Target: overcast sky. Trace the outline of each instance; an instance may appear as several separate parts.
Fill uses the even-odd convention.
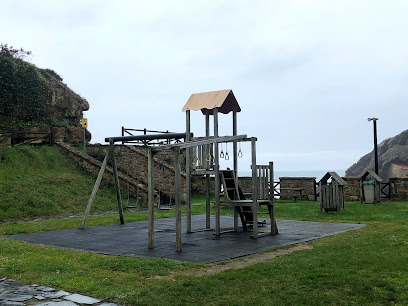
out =
[[[98,0],[42,1],[0,0],[0,42],[33,51],[31,62],[42,68],[50,68],[60,74],[69,87],[89,101],[91,109],[85,113],[94,142],[103,142],[106,136],[120,136],[122,127],[185,132],[185,114],[181,110],[191,93],[228,89],[232,89],[242,109],[238,116],[238,133],[257,137],[258,164],[274,161],[276,170],[327,170],[346,169],[373,148],[372,123],[367,121],[367,117],[378,117],[378,142],[407,130],[408,72],[408,0],[362,1],[271,1],[200,1],[104,1]],[[201,136],[204,132],[204,119],[200,112],[193,112],[193,133]],[[232,134],[232,115],[220,115],[221,132],[225,135]],[[249,145],[243,145],[242,167],[249,165]]]

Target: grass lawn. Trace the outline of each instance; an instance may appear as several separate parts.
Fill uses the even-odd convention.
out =
[[[7,277],[29,283],[35,283],[90,295],[121,304],[140,305],[208,304],[213,305],[327,305],[408,305],[408,202],[390,202],[379,205],[366,205],[358,203],[346,203],[346,209],[338,213],[321,213],[317,202],[304,202],[276,201],[276,218],[312,221],[362,223],[368,225],[360,230],[348,232],[307,243],[312,247],[241,268],[235,268],[209,275],[204,272],[209,269],[216,270],[226,266],[225,262],[208,265],[185,263],[163,259],[150,259],[107,256],[88,252],[33,245],[20,241],[8,240],[6,235],[73,228],[80,226],[81,218],[52,219],[39,221],[21,222],[16,219],[44,216],[67,215],[83,211],[96,179],[81,170],[55,148],[22,146],[9,149],[0,148],[0,221],[8,221],[0,223],[0,277]],[[110,185],[102,184],[93,206],[93,211],[115,210],[116,205],[115,191]],[[87,226],[104,225],[118,223],[118,215],[89,216]],[[205,210],[204,197],[195,194],[192,208],[193,214],[203,214]],[[147,211],[125,212],[125,221],[147,220]],[[156,218],[174,217],[174,210],[155,212]],[[223,207],[220,212],[225,215],[232,215],[232,209]],[[243,263],[245,258],[234,261]]]
[[[43,146],[39,147],[27,146],[20,146],[11,148],[0,148],[0,221],[16,219],[61,215],[66,215],[83,212],[95,182],[95,177],[85,172],[70,159],[58,151],[57,147]],[[103,211],[115,209],[116,197],[111,186],[102,182],[91,211]]]
[[[392,202],[374,206],[357,203],[346,203],[346,209],[338,213],[320,213],[318,202],[302,202],[294,203],[278,201],[276,205],[277,218],[316,221],[366,223],[366,228],[325,238],[309,243],[314,248],[299,251],[240,269],[232,269],[212,275],[201,275],[200,271],[207,269],[208,265],[191,264],[161,259],[145,259],[108,256],[87,252],[53,248],[0,238],[0,275],[27,282],[41,284],[100,297],[118,303],[133,305],[140,304],[170,305],[175,304],[224,304],[232,305],[255,304],[291,305],[306,304],[321,305],[325,304],[340,305],[387,305],[391,304],[408,305],[408,203]],[[80,218],[65,219],[30,222],[13,222],[0,224],[0,235],[78,227]],[[90,216],[88,226],[117,223],[119,218],[115,215]],[[147,212],[125,213],[126,222],[147,219]],[[193,205],[193,213],[198,214],[204,212],[204,199],[196,195],[192,200],[200,205]],[[158,211],[157,217],[173,217],[174,211]],[[232,214],[231,210],[225,207],[222,214]],[[215,268],[223,263],[210,265]]]

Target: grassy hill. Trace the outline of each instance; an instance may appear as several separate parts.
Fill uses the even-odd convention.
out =
[[[0,221],[15,219],[30,218],[42,216],[63,215],[83,212],[87,203],[96,179],[87,173],[76,165],[55,147],[47,146],[36,147],[28,146],[20,146],[11,148],[0,148]],[[115,210],[116,206],[116,198],[114,190],[110,185],[102,183],[93,206],[93,211]]]

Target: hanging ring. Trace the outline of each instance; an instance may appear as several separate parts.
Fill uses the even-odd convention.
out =
[[[207,154],[206,159],[207,162],[211,162],[212,158],[212,156],[209,152],[209,154]]]
[[[225,154],[225,160],[229,160],[229,155],[227,151]]]
[[[242,153],[241,149],[239,149],[238,156],[239,158],[243,157],[243,153]]]
[[[196,158],[195,162],[195,166],[197,167],[201,166],[201,162],[199,158]]]

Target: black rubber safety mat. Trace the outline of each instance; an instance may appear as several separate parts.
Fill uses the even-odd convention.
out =
[[[187,262],[204,263],[209,263],[226,260],[253,254],[269,249],[308,241],[364,227],[364,224],[317,222],[286,220],[277,220],[279,234],[275,236],[265,236],[258,239],[251,238],[251,233],[242,231],[229,233],[218,236],[214,235],[214,231],[202,231],[186,234],[186,217],[182,218],[182,252],[176,252],[175,218],[155,219],[154,248],[148,249],[147,244],[148,232],[147,221],[130,222],[123,225],[114,225],[91,227],[83,229],[73,229],[7,236],[8,239],[22,240],[30,243],[88,251],[104,254],[118,256],[145,257],[145,258],[158,257]],[[205,229],[205,215],[194,215],[192,219],[193,230]],[[221,216],[221,225],[222,231],[233,228],[233,217],[227,216]],[[268,232],[270,228],[269,223],[258,230]],[[211,225],[214,226],[214,216],[211,216]]]

